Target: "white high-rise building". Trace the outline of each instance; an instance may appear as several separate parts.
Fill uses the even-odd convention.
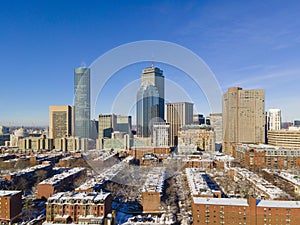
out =
[[[281,110],[279,109],[269,109],[268,112],[268,130],[280,130],[281,128]]]
[[[169,134],[170,124],[165,122],[157,122],[153,124],[153,133],[152,138],[153,146],[156,147],[168,147],[170,146],[169,141]]]

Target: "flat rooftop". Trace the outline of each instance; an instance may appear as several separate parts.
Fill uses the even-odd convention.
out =
[[[8,196],[12,196],[16,194],[21,193],[21,191],[12,191],[4,190],[0,190],[0,197]]]

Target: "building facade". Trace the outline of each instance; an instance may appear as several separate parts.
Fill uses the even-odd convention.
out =
[[[180,129],[178,133],[178,152],[182,154],[190,153],[198,151],[203,151],[214,152],[215,150],[215,133],[211,128],[210,126],[206,125],[183,125]]]
[[[73,116],[74,108],[71,106],[50,106],[50,113],[49,134],[49,138],[61,138],[66,137],[73,136],[74,132],[73,128],[74,126]]]
[[[181,126],[186,125],[192,124],[193,122],[193,109],[194,105],[193,103],[185,102],[178,102],[176,103],[167,103],[167,121],[170,125],[170,145],[173,146],[177,146],[178,144],[178,132]]]
[[[264,90],[244,90],[241,88],[235,87],[233,88],[229,88],[227,92],[223,96],[223,148],[225,153],[231,155],[232,153],[234,143],[265,143],[265,128],[266,124],[265,107],[265,94]]]
[[[0,220],[1,224],[12,224],[20,215],[21,217],[22,209],[22,192],[20,191],[15,191],[1,190],[0,193]]]
[[[90,104],[90,69],[81,67],[80,68],[76,68],[74,72],[74,100],[75,104],[74,108],[75,126],[74,133],[75,131],[75,136],[83,138],[90,138],[90,126],[91,116],[90,109],[91,111]]]
[[[154,123],[153,128],[153,134],[152,139],[153,147],[169,147],[169,134],[170,124],[165,122],[156,122],[158,123]]]
[[[233,152],[234,157],[240,161],[241,166],[251,169],[258,168],[283,169],[292,169],[300,166],[300,149],[291,149],[273,146],[267,145],[245,144],[236,144],[234,148],[234,154]]]
[[[291,128],[288,130],[272,130],[268,131],[268,144],[271,145],[288,148],[295,148],[300,149],[300,129],[291,129]]]
[[[137,107],[136,112],[137,118],[137,137],[151,137],[152,127],[154,122],[159,122],[164,121],[164,80],[163,71],[156,67],[152,66],[152,67],[144,69],[142,73],[141,80],[141,85],[138,91],[137,96]]]
[[[148,174],[147,179],[143,187],[142,192],[142,202],[143,212],[146,213],[159,213],[161,210],[161,197],[163,190],[164,186],[165,174],[165,168],[163,167],[154,167]]]
[[[104,220],[108,213],[111,213],[111,209],[112,197],[110,193],[106,193],[102,192],[99,193],[93,192],[86,193],[82,192],[59,192],[49,198],[46,204],[46,222],[50,223],[54,223],[66,224],[70,223],[83,224],[104,224]]]
[[[85,174],[86,170],[85,168],[81,167],[76,167],[72,169],[64,172],[60,174],[57,174],[52,177],[45,180],[44,180],[37,185],[37,198],[48,198],[54,194],[61,191],[69,191],[73,189],[72,186],[73,186],[76,179],[80,176]]]
[[[193,117],[193,124],[198,125],[205,124],[205,117],[201,114],[194,114]]]
[[[112,114],[108,114],[104,115],[100,114],[99,116],[98,129],[98,137],[99,139],[106,138],[112,138],[113,131],[114,132],[118,132],[131,135],[132,123],[131,116],[125,116]]]
[[[210,124],[213,129],[215,133],[215,140],[217,144],[222,144],[223,138],[223,122],[222,113],[212,113],[209,115],[210,119]]]
[[[193,197],[192,202],[192,206],[193,224],[197,225],[216,224],[226,224],[259,225],[265,225],[263,224],[274,225],[283,224],[296,225],[300,224],[300,201],[289,201],[267,200],[261,200],[253,198],[245,199],[221,198],[207,198]]]
[[[279,109],[269,109],[268,112],[268,130],[280,130],[281,128],[281,110]]]

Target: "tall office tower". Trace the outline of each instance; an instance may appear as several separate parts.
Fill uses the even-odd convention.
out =
[[[141,85],[146,84],[146,85],[149,84],[155,86],[157,89],[159,97],[158,112],[158,117],[164,120],[164,111],[165,107],[164,92],[164,80],[163,71],[153,65],[151,66],[153,67],[146,68],[142,71],[141,80]]]
[[[232,155],[232,151],[234,143],[265,143],[265,128],[266,124],[265,115],[265,94],[264,90],[242,90],[242,88],[235,87],[233,88],[229,88],[227,92],[223,94],[223,148],[225,153]]]
[[[74,132],[73,127],[74,127],[73,114],[74,108],[71,106],[66,105],[68,106],[50,106],[50,116],[49,133],[49,137],[54,139],[57,138],[62,138],[66,137],[73,136]]]
[[[170,146],[177,146],[178,142],[178,132],[181,126],[184,125],[189,125],[193,123],[193,103],[183,102],[179,102],[181,103],[168,103],[166,104],[167,108],[167,121],[170,125]]]
[[[165,122],[158,122],[153,124],[153,134],[152,139],[153,147],[169,147],[169,134],[170,124]]]
[[[281,110],[279,109],[269,109],[268,112],[268,130],[280,130],[281,128]]]
[[[90,122],[91,118],[90,111],[90,69],[81,67],[80,68],[76,68],[74,72],[74,80],[75,114],[75,136],[77,137],[86,138],[90,138]]]
[[[112,133],[116,131],[118,131],[122,133],[131,134],[132,125],[131,116],[124,116],[112,114],[108,114],[104,115],[100,114],[99,116],[98,129],[98,137],[99,139],[104,138],[112,138]]]
[[[150,137],[151,135],[153,124],[155,122],[164,121],[164,80],[163,71],[153,66],[152,67],[144,69],[142,73],[141,80],[141,85],[138,91],[137,96],[137,137]]]

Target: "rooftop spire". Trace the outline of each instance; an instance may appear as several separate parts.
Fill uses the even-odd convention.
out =
[[[154,68],[154,56],[152,54],[152,68]]]

